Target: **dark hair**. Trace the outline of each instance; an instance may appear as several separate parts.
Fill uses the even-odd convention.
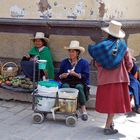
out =
[[[80,50],[76,49],[74,50],[76,51],[78,55],[77,57],[78,59],[81,52]]]
[[[118,39],[118,38],[113,36],[109,34],[108,33],[108,38],[111,39]]]

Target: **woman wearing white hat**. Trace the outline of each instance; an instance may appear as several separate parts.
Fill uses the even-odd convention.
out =
[[[29,57],[24,57],[23,61],[21,62],[21,66],[24,74],[29,78],[32,80],[33,78],[33,61],[36,61],[36,59],[45,60],[47,61],[46,69],[48,78],[50,79],[54,79],[54,68],[53,64],[52,57],[50,50],[47,44],[48,40],[48,38],[46,38],[44,33],[40,32],[38,32],[34,35],[36,36],[32,39],[34,43],[34,44],[33,48],[28,52]],[[26,60],[31,60],[29,61],[24,61]],[[40,74],[43,75],[43,72]]]
[[[95,59],[98,72],[98,77],[97,79],[98,83],[96,98],[96,111],[100,112],[101,113],[107,113],[108,115],[105,126],[104,133],[105,135],[109,135],[118,133],[118,129],[114,129],[113,122],[114,114],[117,113],[124,113],[129,112],[131,111],[129,93],[128,85],[130,81],[129,78],[128,73],[131,69],[133,65],[132,59],[129,53],[125,42],[123,39],[125,37],[125,33],[124,32],[121,28],[122,24],[119,22],[115,21],[111,21],[108,27],[100,28],[109,35],[109,36],[97,44],[93,45],[89,45],[89,54]]]
[[[64,59],[61,63],[60,69],[58,74],[61,81],[63,85],[62,86],[63,88],[74,87],[72,88],[77,88],[79,90],[79,94],[78,96],[79,102],[81,106],[82,114],[83,112],[81,119],[82,117],[82,120],[86,121],[88,118],[86,109],[85,104],[87,100],[86,89],[87,89],[87,85],[89,85],[89,64],[86,60],[79,57],[80,54],[85,52],[85,49],[79,45],[79,41],[76,41],[74,40],[70,42],[70,46],[69,47],[65,47],[66,50],[68,50],[69,58]]]

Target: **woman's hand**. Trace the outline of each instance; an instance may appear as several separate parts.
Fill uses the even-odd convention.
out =
[[[64,73],[59,76],[61,78],[59,79],[64,79],[68,77],[69,73]]]
[[[30,57],[31,56],[27,54],[22,57],[26,57],[28,60]]]
[[[80,80],[81,76],[81,75],[72,70],[69,72],[69,75],[71,75],[79,78]]]

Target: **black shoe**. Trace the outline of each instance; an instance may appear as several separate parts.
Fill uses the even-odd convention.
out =
[[[134,111],[139,114],[140,114],[140,107],[139,107]]]
[[[86,114],[82,114],[81,118],[83,121],[87,121],[88,119],[88,115]]]
[[[117,129],[113,129],[109,128],[110,129],[105,128],[104,131],[104,135],[112,135],[118,133],[118,130]]]

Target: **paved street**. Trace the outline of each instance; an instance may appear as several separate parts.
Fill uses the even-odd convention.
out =
[[[33,111],[31,109],[31,104],[11,101],[6,102],[1,100],[0,103],[0,140],[140,140],[140,115],[136,114],[124,115],[120,115],[116,116],[115,121],[115,125],[119,132],[118,134],[110,136],[104,136],[103,133],[103,128],[105,121],[106,115],[103,115],[91,110],[88,111],[89,115],[89,120],[86,122],[81,121],[81,119],[78,120],[78,124],[74,127],[67,127],[65,124],[64,118],[58,116],[58,120],[54,121],[52,119],[46,120],[41,124],[33,124],[32,121],[32,115]]]

